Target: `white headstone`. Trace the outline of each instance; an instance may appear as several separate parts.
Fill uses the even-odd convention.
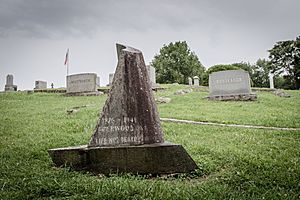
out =
[[[110,73],[109,76],[109,86],[111,86],[113,81],[114,73]]]
[[[83,73],[81,74],[75,74],[67,76],[67,93],[78,93],[91,92],[95,92],[96,90],[96,84],[97,74],[93,73]]]
[[[194,81],[194,86],[199,86],[199,77],[197,76],[195,76],[193,77]]]
[[[209,75],[209,96],[212,97],[219,96],[240,95],[250,94],[251,93],[249,73],[243,70],[225,70],[227,71],[223,71],[215,72]]]
[[[274,79],[274,74],[270,73],[269,75],[270,89],[274,89],[274,80],[273,77]]]
[[[154,67],[150,65],[145,66],[147,67],[147,69],[150,79],[151,86],[154,87],[156,86],[156,72]]]
[[[192,83],[192,79],[193,78],[189,77],[188,76],[189,86],[192,86],[193,82]]]

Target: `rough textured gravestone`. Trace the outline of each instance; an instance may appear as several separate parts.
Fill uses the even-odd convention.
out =
[[[9,74],[8,74],[6,78],[5,92],[6,91],[17,91],[17,86],[15,85],[13,85],[13,75]]]
[[[192,83],[192,78],[190,77],[188,77],[189,86],[192,86],[193,82]]]
[[[97,74],[93,73],[83,73],[81,74],[75,74],[67,76],[67,87],[66,94],[69,95],[98,95],[96,83],[97,78]]]
[[[249,73],[243,70],[225,70],[227,71],[223,71],[215,72],[209,75],[209,99],[216,100],[253,100],[257,99],[255,94],[251,94],[250,81]]]
[[[108,97],[102,111],[94,132],[88,145],[84,146],[54,149],[48,151],[54,163],[58,166],[68,165],[76,169],[85,169],[97,173],[102,173],[107,174],[113,172],[129,172],[142,174],[149,173],[153,174],[186,173],[194,170],[198,167],[181,145],[164,142],[164,138],[156,105],[151,87],[150,81],[141,51],[133,48],[117,44],[118,63],[113,83]]]
[[[47,89],[47,82],[46,81],[42,81],[38,80],[39,81],[35,81],[35,88],[33,89]]]
[[[110,73],[109,76],[109,82],[108,86],[111,86],[113,81],[114,75],[114,73]]]
[[[193,77],[194,81],[194,86],[198,87],[199,85],[199,77],[197,76],[195,76]]]

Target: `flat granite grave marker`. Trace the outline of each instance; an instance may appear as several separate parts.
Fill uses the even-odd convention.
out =
[[[212,100],[253,100],[257,99],[255,94],[251,94],[250,81],[249,73],[243,70],[225,70],[227,71],[223,71],[215,72],[209,75],[209,96],[208,98]]]
[[[79,74],[67,75],[67,86],[66,95],[70,96],[75,95],[99,95],[99,93],[97,90],[97,74],[93,73],[83,73]]]
[[[13,75],[9,74],[8,74],[6,78],[5,91],[17,91],[17,85],[14,85],[13,82]]]
[[[46,81],[42,81],[38,80],[39,81],[35,81],[35,88],[33,89],[47,89],[47,82]]]
[[[156,105],[151,87],[150,81],[141,51],[133,48],[117,44],[118,63],[114,79],[112,86],[93,134],[88,145],[73,147],[53,149],[48,150],[53,162],[58,166],[70,166],[77,170],[87,170],[96,173],[108,174],[113,172],[127,172],[143,174],[159,174],[182,173],[190,172],[197,169],[197,165],[181,145],[165,142]]]

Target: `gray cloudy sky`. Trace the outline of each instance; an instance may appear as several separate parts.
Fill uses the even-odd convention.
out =
[[[296,0],[199,0],[130,0],[124,1],[80,0],[0,0],[0,90],[4,89],[6,74],[14,74],[14,83],[18,85],[18,89],[33,89],[35,80],[46,80],[49,87],[52,81],[55,87],[61,87],[65,86],[66,67],[63,65],[66,49],[70,47],[70,73],[91,72],[97,73],[101,79],[101,85],[107,84],[109,73],[114,72],[117,61],[115,47],[116,42],[126,44],[142,50],[146,63],[150,62],[164,44],[177,41],[187,41],[190,47],[198,56],[203,65],[207,68],[215,64],[246,61],[253,63],[259,58],[268,58],[267,50],[273,47],[276,41],[295,39],[300,33],[299,19],[300,1]]]

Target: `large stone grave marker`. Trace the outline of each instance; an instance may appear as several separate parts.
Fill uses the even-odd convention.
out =
[[[91,139],[88,145],[75,147],[52,149],[48,151],[54,163],[58,166],[63,166],[67,165],[79,170],[85,169],[95,173],[128,172],[143,174],[147,173],[156,174],[183,173],[195,170],[197,166],[181,145],[165,142],[156,105],[150,83],[150,79],[147,71],[142,52],[133,48],[117,44],[118,64],[115,74],[114,81]]]
[[[159,84],[156,83],[156,72],[154,67],[150,65],[146,65],[148,73],[149,74],[151,87],[154,89],[160,86],[159,85]]]
[[[13,75],[9,74],[8,74],[6,78],[5,91],[17,91],[17,85],[14,85],[13,82]]]
[[[223,71],[215,72],[209,75],[209,99],[216,100],[253,100],[257,99],[255,94],[251,94],[250,81],[249,73],[243,70],[225,70],[227,71]]]
[[[35,88],[33,89],[47,89],[47,82],[46,81],[42,81],[38,80],[39,81],[35,81]]]
[[[67,75],[67,87],[66,94],[69,95],[96,95],[100,94],[97,92],[97,83],[96,85],[97,79],[97,74],[93,73],[83,73],[79,74]]]
[[[270,89],[274,89],[274,74],[270,73],[269,76]]]

